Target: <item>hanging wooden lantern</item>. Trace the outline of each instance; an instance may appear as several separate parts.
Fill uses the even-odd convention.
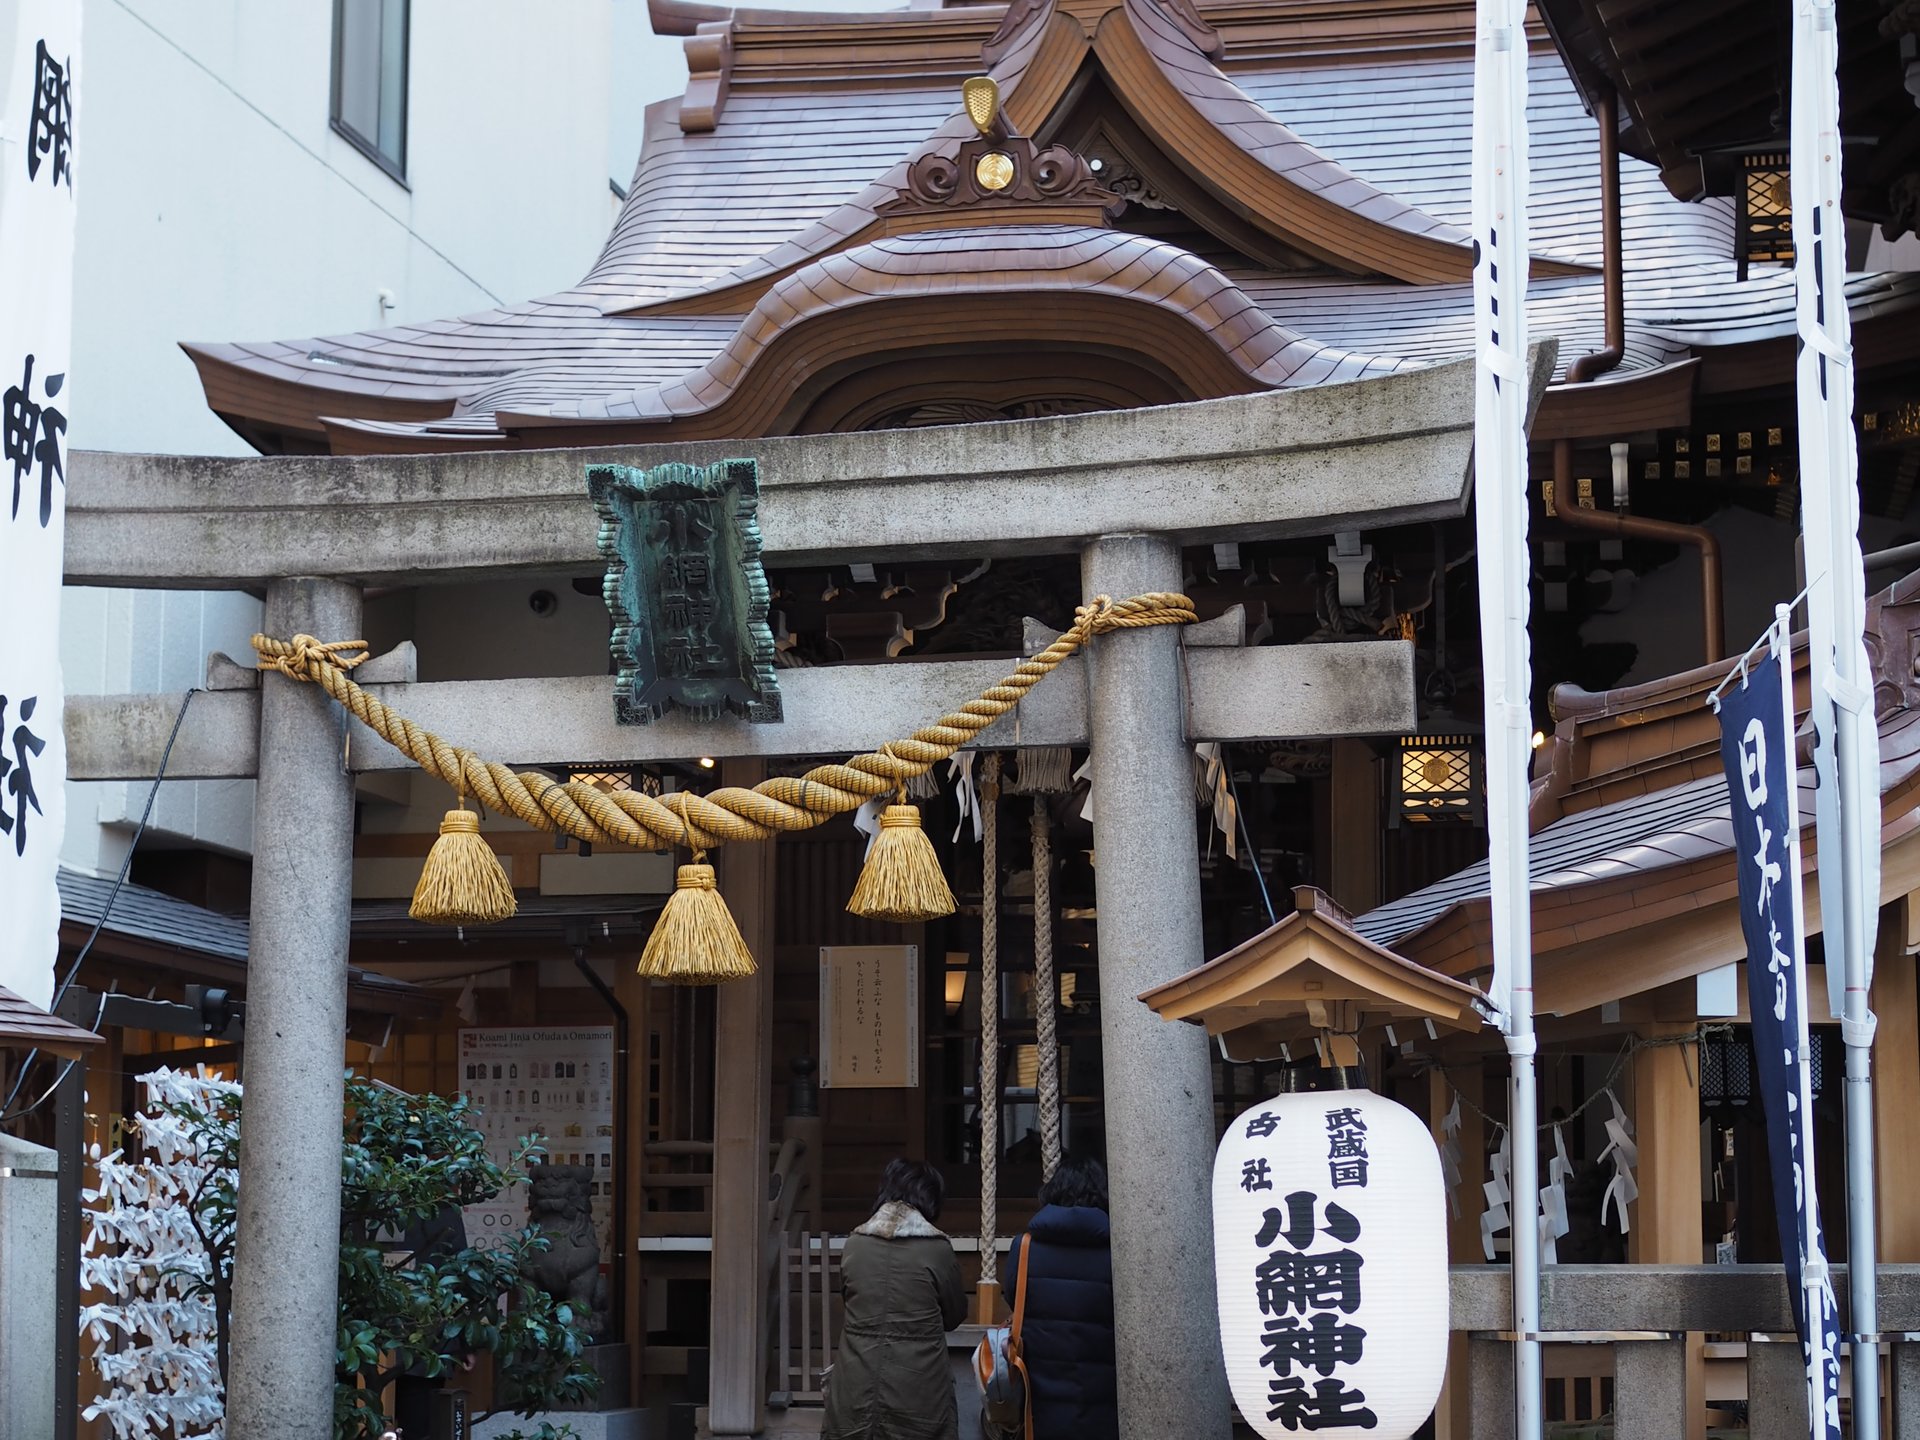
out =
[[[1409,1110],[1368,1090],[1284,1094],[1254,1105],[1232,1122],[1217,1152],[1213,1183],[1217,1298],[1226,1368],[1235,1401],[1248,1425],[1267,1440],[1307,1433],[1329,1440],[1409,1440],[1437,1403],[1446,1365],[1450,1322],[1444,1189],[1439,1154],[1424,1123]]]

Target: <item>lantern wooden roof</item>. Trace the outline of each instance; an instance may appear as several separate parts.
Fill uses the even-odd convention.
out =
[[[1472,986],[1412,962],[1358,934],[1350,917],[1324,893],[1310,886],[1294,890],[1295,909],[1263,932],[1204,965],[1142,993],[1138,998],[1163,1019],[1189,1021],[1223,1037],[1230,1057],[1269,1052],[1277,1041],[1297,1040],[1318,1030],[1353,1036],[1366,1025],[1423,1020],[1458,1029],[1479,1029],[1483,1021],[1474,1003],[1482,997]]]
[[[1725,660],[1658,681],[1595,695],[1563,684],[1552,694],[1558,725],[1533,790],[1530,864],[1536,1003],[1542,1013],[1571,1014],[1744,960],[1730,804],[1718,751],[1718,727],[1705,698],[1737,664]],[[1920,572],[1871,597],[1866,625],[1879,724],[1883,904],[1920,890]],[[1483,862],[1359,917],[1354,925],[1367,939],[1459,980],[1484,977],[1492,967],[1487,864]],[[1814,772],[1803,746],[1798,777],[1804,911],[1810,935],[1821,930],[1814,825]],[[1804,715],[1807,689],[1806,636],[1793,637],[1797,707]],[[1920,930],[1920,907],[1908,906],[1909,925]]]
[[[37,1049],[70,1058],[79,1058],[90,1047],[103,1043],[101,1036],[52,1014],[5,987],[0,987],[0,1049]]]
[[[1538,7],[1568,62],[1576,84],[1590,101],[1611,90],[1620,100],[1622,149],[1656,166],[1671,192],[1682,198],[1737,195],[1742,182],[1741,156],[1788,150],[1792,7],[1763,0],[1611,0],[1541,0]],[[1840,73],[1840,131],[1847,147],[1842,206],[1850,217],[1895,222],[1895,233],[1911,228],[1916,218],[1910,176],[1914,169],[1913,99],[1905,85],[1906,58],[1901,44],[1920,32],[1920,17],[1911,5],[1885,3],[1834,6]]]
[[[1468,244],[1473,5],[1467,0],[1033,0],[824,16],[655,1],[656,28],[686,36],[691,79],[685,97],[653,106],[631,191],[597,264],[569,291],[454,319],[280,342],[188,345],[211,407],[267,451],[401,452],[638,442],[922,424],[928,399],[1004,417],[1144,405],[1353,378],[1472,354]],[[1735,285],[1726,206],[1679,204],[1649,165],[1627,160],[1622,177],[1630,303],[1625,361],[1603,382],[1549,391],[1535,435],[1611,433],[1684,421],[1695,387],[1783,383],[1791,377],[1792,277],[1771,271]],[[1592,124],[1544,29],[1531,31],[1532,323],[1570,358],[1601,344],[1599,182]],[[922,183],[977,133],[960,108],[960,81],[985,68],[999,85],[1008,132],[1086,162],[1116,204],[1103,208],[1035,186],[1003,204]],[[1920,277],[1854,277],[1856,351],[1865,367],[1920,350],[1920,331],[1899,313],[1920,298]]]

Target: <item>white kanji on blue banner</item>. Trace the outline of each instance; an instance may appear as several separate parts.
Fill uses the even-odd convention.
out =
[[[1753,1044],[1765,1118],[1776,1215],[1808,1371],[1812,1436],[1817,1440],[1839,1440],[1839,1336],[1835,1298],[1828,1275],[1815,1177],[1799,833],[1791,685],[1784,620],[1773,631],[1769,653],[1718,696],[1722,757],[1727,777],[1747,966]]]

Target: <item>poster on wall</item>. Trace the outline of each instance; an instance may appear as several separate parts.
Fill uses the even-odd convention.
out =
[[[821,1086],[828,1088],[917,1088],[920,1040],[918,948],[914,946],[822,947],[820,968]]]
[[[595,1171],[590,1193],[603,1266],[611,1255],[614,1148],[614,1029],[609,1025],[496,1027],[460,1030],[457,1072],[463,1094],[475,1108],[490,1156],[505,1165],[524,1136],[538,1132],[553,1164],[587,1165]],[[526,1186],[515,1186],[486,1204],[465,1207],[463,1217],[471,1244],[493,1244],[527,1225]]]

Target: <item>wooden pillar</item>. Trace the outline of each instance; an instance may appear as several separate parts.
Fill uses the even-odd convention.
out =
[[[1382,832],[1381,761],[1366,741],[1339,738],[1332,743],[1332,779],[1330,799],[1331,849],[1330,893],[1338,904],[1356,916],[1379,905]]]
[[[1909,896],[1882,914],[1870,1004],[1878,1020],[1872,1057],[1875,1071],[1874,1101],[1875,1180],[1878,1253],[1881,1262],[1920,1263],[1920,1112],[1913,1100],[1920,1092],[1920,993],[1915,958],[1907,952],[1907,933],[1920,906]]]
[[[1429,1071],[1429,1123],[1436,1145],[1444,1145],[1443,1123],[1457,1092],[1461,1098],[1462,1122],[1457,1140],[1461,1154],[1459,1185],[1452,1195],[1448,1216],[1448,1246],[1451,1265],[1483,1263],[1485,1258],[1478,1224],[1485,1205],[1481,1186],[1486,1174],[1485,1125],[1475,1107],[1481,1107],[1484,1094],[1483,1071],[1477,1060],[1447,1071]],[[1471,1343],[1465,1331],[1450,1334],[1447,1372],[1435,1414],[1435,1440],[1477,1440],[1473,1427],[1473,1400],[1468,1382]]]
[[[616,1244],[622,1246],[627,1273],[622,1320],[624,1339],[629,1348],[631,1392],[624,1403],[637,1406],[645,1402],[646,1264],[636,1245],[643,1231],[645,1150],[648,1133],[649,1009],[651,982],[637,974],[637,956],[627,955],[615,961],[615,993],[628,1018],[628,1054],[624,1093],[624,1132],[616,1139],[623,1178],[624,1205],[615,1225]]]
[[[1636,1174],[1638,1188],[1629,1240],[1631,1263],[1699,1265],[1703,1260],[1700,1138],[1699,1057],[1697,1044],[1669,1044],[1642,1049],[1633,1057],[1634,1113],[1639,1164]],[[1705,1433],[1703,1336],[1691,1333],[1686,1340],[1686,1426],[1671,1433],[1701,1440]],[[1692,1032],[1697,1026],[1689,1022],[1652,1025],[1644,1038],[1655,1039]]]
[[[763,1429],[768,1392],[766,1243],[769,1213],[766,1198],[770,1160],[771,1050],[774,947],[774,841],[728,845],[718,853],[718,885],[759,967],[754,977],[719,986],[715,1001],[713,1214],[709,1418],[713,1436],[750,1436]],[[764,762],[732,759],[723,765],[722,783],[747,788],[765,777]]]

